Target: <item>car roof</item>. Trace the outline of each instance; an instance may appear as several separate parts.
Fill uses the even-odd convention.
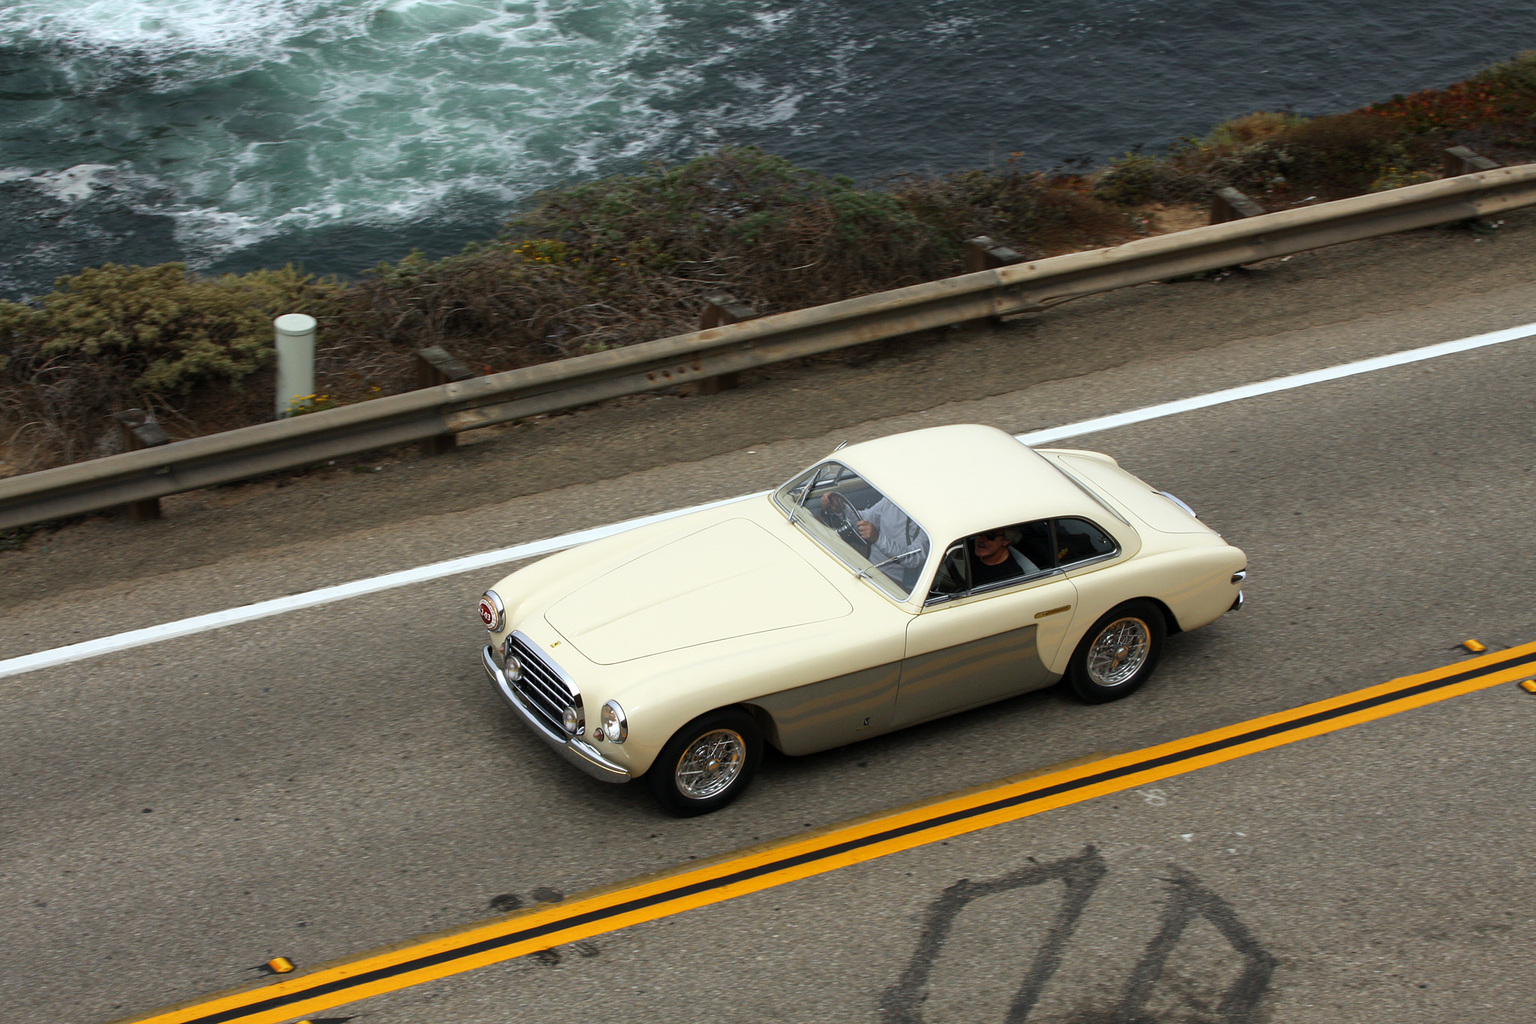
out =
[[[951,425],[906,432],[844,447],[829,458],[853,469],[924,527],[936,544],[945,544],[980,531],[1032,520],[1077,515],[1100,521],[1108,517],[1105,509],[1050,462],[1005,431],[982,425]]]

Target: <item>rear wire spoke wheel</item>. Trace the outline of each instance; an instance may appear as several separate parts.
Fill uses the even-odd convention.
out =
[[[1150,650],[1150,629],[1144,620],[1128,617],[1119,619],[1112,623],[1097,636],[1087,652],[1085,667],[1089,678],[1098,685],[1109,687],[1120,685],[1132,678],[1145,663]]]
[[[1128,696],[1141,686],[1152,672],[1160,656],[1166,633],[1166,622],[1160,608],[1148,601],[1136,600],[1119,606],[1100,618],[1084,636],[1073,656],[1069,669],[1070,683],[1075,694],[1087,703],[1102,703]]]
[[[763,743],[761,729],[750,713],[740,708],[726,708],[707,713],[680,729],[665,746],[645,776],[649,788],[662,808],[678,816],[692,816],[712,812],[731,802],[744,791],[760,763]]]

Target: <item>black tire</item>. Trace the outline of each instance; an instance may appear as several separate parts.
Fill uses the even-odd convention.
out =
[[[762,731],[752,715],[742,708],[723,708],[703,715],[684,726],[670,739],[645,775],[647,785],[657,802],[668,812],[681,818],[714,812],[735,800],[747,787],[760,764],[763,747]],[[714,751],[700,746],[711,743],[715,745]]]
[[[1102,616],[1084,635],[1071,660],[1068,674],[1071,687],[1078,698],[1087,703],[1103,703],[1124,698],[1139,689],[1154,670],[1161,654],[1166,634],[1166,622],[1162,610],[1150,601],[1138,599],[1124,603]]]

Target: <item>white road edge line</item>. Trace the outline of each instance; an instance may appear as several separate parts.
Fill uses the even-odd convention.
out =
[[[737,497],[676,510],[365,579],[206,614],[0,661],[0,679],[171,639],[274,616],[551,553],[630,530],[729,503]],[[1278,378],[1015,436],[1025,444],[1036,445],[1104,431],[1219,405],[1524,339],[1536,335],[1536,323]]]

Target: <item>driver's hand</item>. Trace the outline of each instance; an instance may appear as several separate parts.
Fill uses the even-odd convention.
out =
[[[841,495],[834,493],[824,493],[820,499],[823,509],[834,511],[841,512],[843,507],[843,500]]]
[[[858,532],[861,538],[866,542],[872,543],[878,538],[879,532],[875,525],[865,520],[860,520],[857,525]]]

